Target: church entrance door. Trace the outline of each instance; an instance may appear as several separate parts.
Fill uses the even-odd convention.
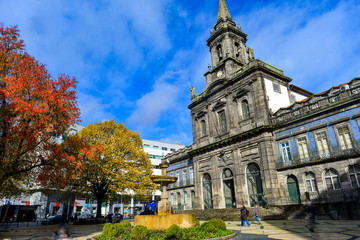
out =
[[[235,203],[235,198],[234,183],[232,171],[229,169],[225,169],[222,174],[224,191],[225,205],[226,208],[232,208],[234,203]]]
[[[211,209],[213,208],[212,193],[212,189],[211,178],[209,174],[205,174],[203,177],[203,181],[202,185],[203,189],[203,193],[204,209]]]
[[[246,173],[248,188],[249,198],[250,202],[250,206],[261,205],[262,205],[263,188],[260,169],[258,165],[254,163],[250,163],[247,168]]]

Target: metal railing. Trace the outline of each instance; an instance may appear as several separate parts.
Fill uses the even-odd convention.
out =
[[[280,168],[288,166],[294,166],[304,164],[304,163],[317,161],[324,160],[339,159],[355,155],[360,154],[360,147],[358,146],[354,146],[353,148],[344,150],[334,149],[328,153],[324,154],[315,153],[311,155],[307,158],[302,159],[297,155],[293,155],[291,156],[291,160],[285,160],[285,161],[280,157],[276,163],[276,168]]]
[[[168,189],[173,188],[175,188],[187,186],[194,185],[194,179],[187,179],[183,181],[178,181],[172,184],[168,185]]]

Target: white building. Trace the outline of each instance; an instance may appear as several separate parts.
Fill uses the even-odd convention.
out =
[[[161,164],[161,159],[169,153],[173,152],[177,150],[185,147],[184,145],[175,143],[175,144],[158,141],[148,140],[143,139],[144,151],[148,153],[151,160],[152,164],[154,167],[153,169],[154,175],[160,176],[161,174],[161,170],[159,166],[160,162]],[[161,193],[158,189],[155,193],[155,196],[159,196],[162,194]],[[153,195],[153,200],[155,200],[154,197]]]

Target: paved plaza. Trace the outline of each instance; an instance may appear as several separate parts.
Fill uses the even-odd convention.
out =
[[[360,239],[360,221],[320,220],[322,221],[317,221],[313,224],[314,232],[309,231],[309,223],[302,220],[281,220],[277,221],[263,221],[261,225],[251,222],[252,224],[251,228],[241,228],[240,221],[226,221],[227,228],[235,231],[239,234],[233,240],[242,239],[247,240],[280,239],[289,239],[293,240],[298,239],[313,239],[336,240],[349,240]],[[0,239],[29,240],[51,240],[58,227],[54,225],[52,226],[43,226],[30,228],[8,229],[0,229]],[[76,240],[88,240],[102,232],[103,223],[98,225],[67,225],[72,238]]]

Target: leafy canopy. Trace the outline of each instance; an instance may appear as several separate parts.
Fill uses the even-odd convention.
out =
[[[61,135],[72,125],[77,122],[80,112],[77,106],[76,97],[76,79],[60,73],[57,79],[51,77],[44,66],[26,52],[24,42],[20,39],[19,30],[15,27],[5,28],[0,25],[0,151],[0,182],[4,185],[0,190],[0,196],[14,194],[13,190],[24,185],[29,176],[40,177],[42,172],[50,166],[59,168],[63,164],[69,164],[74,158],[59,158],[60,146],[52,140],[54,135]],[[33,179],[29,182],[34,183],[39,179]],[[29,173],[36,173],[35,176]]]

